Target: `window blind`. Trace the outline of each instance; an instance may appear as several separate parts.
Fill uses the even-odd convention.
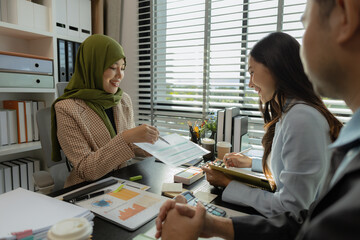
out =
[[[255,43],[270,33],[276,31],[283,31],[295,37],[300,43],[304,31],[300,19],[306,4],[306,0],[152,0],[138,0],[139,6],[139,48],[138,65],[139,87],[138,112],[136,119],[138,124],[145,123],[157,126],[162,133],[173,133],[188,134],[187,121],[194,123],[202,121],[208,114],[230,106],[238,106],[241,110],[241,114],[249,116],[249,142],[255,147],[260,147],[262,137],[264,133],[263,120],[259,111],[259,98],[256,92],[248,87],[250,77],[247,71],[248,55]],[[351,117],[351,112],[341,100],[323,99],[325,103],[329,108],[341,121],[345,122]]]

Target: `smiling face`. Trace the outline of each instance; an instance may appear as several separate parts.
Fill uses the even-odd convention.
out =
[[[103,87],[104,91],[108,93],[115,94],[118,90],[121,81],[124,77],[125,64],[125,60],[124,59],[120,59],[120,60],[111,65],[109,68],[104,71],[103,76]]]
[[[262,64],[258,62],[256,62],[252,56],[250,56],[248,66],[249,64],[248,70],[250,74],[250,78],[249,87],[254,88],[254,89],[258,94],[262,103],[264,104],[272,99],[276,90],[276,83],[269,69]]]

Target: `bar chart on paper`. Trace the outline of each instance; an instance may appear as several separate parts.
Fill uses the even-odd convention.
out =
[[[129,190],[125,188],[118,192],[114,193],[115,192],[109,193],[109,195],[125,201],[127,201],[138,195],[139,195],[139,193]]]
[[[90,210],[99,216],[108,220],[129,230],[135,230],[147,222],[156,217],[162,204],[167,198],[126,185],[117,192],[113,192],[122,184],[120,183],[110,186],[112,192],[76,203],[78,205]]]

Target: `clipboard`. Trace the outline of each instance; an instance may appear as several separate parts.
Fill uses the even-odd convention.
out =
[[[258,173],[243,169],[239,168],[231,167],[227,168],[210,164],[208,165],[211,169],[220,171],[224,173],[233,179],[243,183],[251,187],[259,188],[270,192],[274,192],[274,190],[272,190],[271,186],[268,180],[263,173]]]

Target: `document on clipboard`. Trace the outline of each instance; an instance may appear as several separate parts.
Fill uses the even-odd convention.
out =
[[[134,144],[151,154],[158,159],[163,162],[171,166],[176,167],[189,162],[202,156],[209,153],[209,151],[196,144],[181,136],[177,134],[171,134],[163,137],[168,143],[164,142],[163,140],[159,140],[153,144],[147,143],[136,143]]]
[[[225,167],[212,164],[207,165],[211,168],[211,169],[220,171],[224,173],[234,179],[252,187],[254,187],[258,188],[272,192],[274,192],[268,180],[265,176],[264,174],[255,172],[248,170],[240,168],[230,167]]]

